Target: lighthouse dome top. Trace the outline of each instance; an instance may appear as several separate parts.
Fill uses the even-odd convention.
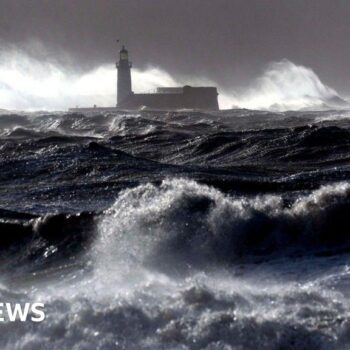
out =
[[[123,45],[120,51],[120,53],[124,52],[128,52],[128,50],[126,50],[125,45]]]
[[[121,50],[120,51],[120,59],[123,60],[128,60],[128,49],[127,51],[124,45],[123,45]]]

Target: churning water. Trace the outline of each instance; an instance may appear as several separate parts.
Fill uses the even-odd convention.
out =
[[[103,349],[350,349],[350,242],[349,227],[350,203],[350,126],[347,111],[320,111],[275,113],[243,110],[230,110],[216,113],[182,112],[142,112],[89,115],[53,113],[3,114],[0,118],[0,226],[1,280],[0,293],[2,302],[40,301],[46,304],[46,320],[41,323],[0,323],[0,344],[3,349]]]

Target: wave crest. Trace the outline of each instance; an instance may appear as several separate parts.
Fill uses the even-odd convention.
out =
[[[324,186],[310,194],[298,196],[292,203],[277,195],[268,195],[252,197],[228,196],[215,189],[185,179],[165,180],[159,187],[149,184],[124,191],[118,198],[113,207],[109,209],[100,223],[100,238],[97,248],[102,265],[111,266],[122,263],[128,266],[137,265],[145,265],[172,272],[218,263],[229,264],[241,259],[272,256],[282,253],[299,254],[329,254],[334,249],[348,249],[350,244],[346,227],[347,217],[350,210],[350,184],[346,183]]]

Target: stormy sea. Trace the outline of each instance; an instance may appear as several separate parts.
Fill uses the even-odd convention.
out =
[[[0,322],[0,349],[116,349],[139,350],[173,349],[240,350],[250,349],[287,350],[350,350],[350,135],[349,110],[279,112],[233,109],[218,112],[176,111],[100,112],[84,114],[64,112],[2,112],[0,116],[0,302],[40,302],[45,304],[46,319],[42,322]]]

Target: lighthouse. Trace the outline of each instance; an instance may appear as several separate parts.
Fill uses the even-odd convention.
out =
[[[73,108],[69,111],[78,112],[87,112],[110,111],[150,109],[153,110],[175,110],[184,109],[209,110],[214,111],[219,110],[218,99],[218,92],[216,87],[210,86],[197,86],[193,87],[188,85],[175,87],[158,87],[155,93],[135,93],[132,91],[131,76],[131,69],[132,65],[129,59],[128,52],[123,44],[119,54],[119,61],[115,64],[118,71],[117,84],[117,107],[99,107],[95,106],[92,108]]]
[[[116,65],[118,71],[117,92],[117,105],[118,105],[129,96],[132,94],[131,81],[131,69],[132,65],[129,61],[128,52],[123,45],[119,53],[119,61]]]

